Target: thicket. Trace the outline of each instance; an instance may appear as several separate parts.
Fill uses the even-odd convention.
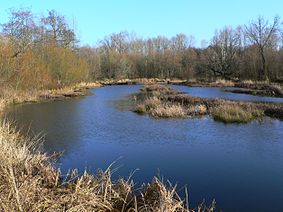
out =
[[[44,17],[37,17],[28,9],[10,10],[9,19],[6,23],[1,23],[0,44],[0,87],[11,87],[15,89],[38,89],[55,88],[83,81],[90,81],[108,78],[118,79],[125,78],[173,78],[210,80],[221,79],[243,80],[247,79],[279,81],[283,81],[283,37],[280,20],[277,16],[270,22],[260,17],[246,25],[235,28],[227,27],[215,32],[214,37],[208,42],[203,42],[202,47],[195,47],[195,41],[193,37],[179,34],[171,38],[160,36],[144,39],[132,33],[125,32],[115,33],[107,36],[94,47],[80,46],[74,31],[68,24],[65,17],[52,10]]]

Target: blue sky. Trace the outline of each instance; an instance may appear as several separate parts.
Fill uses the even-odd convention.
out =
[[[216,29],[220,29],[224,26],[236,26],[240,24],[245,24],[262,14],[266,19],[271,19],[276,15],[283,17],[283,0],[237,0],[230,1],[226,0],[24,0],[1,0],[0,5],[0,23],[7,21],[9,8],[31,8],[34,13],[39,16],[47,14],[47,10],[54,9],[61,14],[66,16],[70,24],[74,25],[82,45],[87,44],[92,46],[96,44],[98,40],[111,33],[123,31],[136,32],[136,34],[146,38],[159,35],[163,35],[169,37],[181,32],[195,37],[198,45],[203,40],[210,40]]]

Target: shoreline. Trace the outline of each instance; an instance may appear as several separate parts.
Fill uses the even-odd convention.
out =
[[[85,82],[77,83],[73,85],[64,86],[60,88],[47,90],[43,90],[35,91],[36,90],[22,91],[23,90],[16,91],[12,89],[8,89],[3,93],[8,93],[8,95],[3,94],[0,98],[0,116],[11,105],[21,104],[36,103],[44,102],[49,101],[53,101],[64,100],[69,98],[82,97],[88,95],[88,90],[92,88],[97,88],[105,86],[118,85],[131,85],[138,84],[143,85],[160,84],[164,84],[181,85],[191,87],[231,87],[236,89],[230,90],[225,90],[225,92],[240,93],[258,96],[263,96],[283,98],[283,86],[280,84],[268,84],[265,82],[254,82],[250,81],[236,82],[221,80],[211,82],[193,81],[181,80],[177,79],[141,78],[135,79],[123,79],[117,80],[111,79],[99,80],[92,82]],[[262,104],[268,104],[263,102],[262,102]],[[10,91],[13,94],[9,94]]]

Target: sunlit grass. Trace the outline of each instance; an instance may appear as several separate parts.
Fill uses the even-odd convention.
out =
[[[37,137],[33,138],[28,138],[21,135],[13,126],[3,120],[0,124],[0,145],[1,149],[0,154],[0,210],[3,211],[131,211],[136,212],[140,211],[157,212],[165,211],[172,212],[176,212],[181,211],[185,212],[194,211],[188,209],[187,202],[181,199],[177,193],[176,186],[167,185],[157,178],[153,178],[151,183],[146,184],[137,191],[134,182],[130,179],[126,179],[121,178],[115,182],[112,178],[111,166],[104,171],[99,171],[96,175],[92,175],[86,172],[82,175],[78,175],[76,171],[72,170],[68,176],[62,176],[60,172],[54,165],[57,155],[49,155],[40,152],[39,144],[43,141]],[[206,207],[202,204],[196,210],[213,212],[215,208],[215,202],[212,202],[211,206]]]
[[[213,109],[212,114],[213,118],[218,121],[220,121],[226,123],[247,123],[259,117],[263,116],[263,111],[257,110],[253,110],[243,109],[242,107],[235,105],[231,105],[227,104],[229,105],[221,105]]]

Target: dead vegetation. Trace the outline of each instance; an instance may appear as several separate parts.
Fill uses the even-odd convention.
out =
[[[206,99],[187,95],[180,93],[173,89],[164,85],[147,85],[141,89],[140,98],[137,102],[135,112],[143,114],[148,114],[157,118],[169,118],[192,117],[196,117],[204,115],[211,115],[216,121],[220,121],[226,123],[246,123],[256,119],[260,119],[266,116],[283,119],[283,109],[282,104],[268,103],[258,103],[234,101],[218,99]]]
[[[101,84],[97,82],[88,83],[86,82],[82,82],[71,86],[67,86],[55,89],[45,90],[17,90],[10,87],[4,86],[6,87],[1,88],[0,99],[0,113],[8,106],[14,104],[37,102],[51,100],[62,100],[68,98],[82,96],[86,95],[88,89],[101,86]]]
[[[185,85],[191,87],[224,87],[222,88],[228,87],[232,87],[236,89],[230,89],[224,90],[228,92],[239,93],[254,95],[259,96],[283,97],[283,89],[282,84],[271,83],[267,81],[259,81],[245,80],[240,82],[236,82],[229,80],[218,80],[210,82],[208,81],[203,81],[192,80],[188,81],[172,82],[172,84],[178,84]]]
[[[42,139],[34,138],[32,139],[24,137],[9,124],[3,120],[0,124],[0,144],[1,148],[0,155],[0,210],[3,211],[128,211],[161,212],[165,211],[172,212],[207,211],[212,212],[215,208],[215,201],[208,207],[201,205],[193,211],[189,209],[186,201],[180,198],[176,191],[176,186],[172,186],[164,183],[158,178],[153,178],[152,182],[144,185],[136,190],[134,182],[130,179],[120,179],[115,182],[112,178],[112,174],[110,168],[104,171],[99,171],[96,175],[92,175],[86,172],[80,177],[75,170],[71,171],[67,176],[62,176],[59,170],[55,168],[55,162],[58,155],[49,155],[40,152],[39,144]]]
[[[236,105],[237,106],[226,104],[228,105],[221,105],[213,109],[212,114],[213,118],[218,121],[221,121],[225,123],[247,123],[259,117],[262,117],[263,115],[263,111],[257,110],[246,110],[241,107]]]

